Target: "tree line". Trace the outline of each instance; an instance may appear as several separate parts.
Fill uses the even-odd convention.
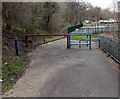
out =
[[[54,33],[52,32],[58,33],[63,29],[67,27],[68,26],[75,25],[79,24],[80,21],[83,21],[87,19],[89,20],[96,21],[102,19],[117,18],[117,12],[113,12],[108,9],[102,9],[99,7],[93,7],[90,3],[84,2],[44,2],[28,2],[30,3],[24,2],[5,2],[7,3],[3,3],[2,11],[3,25],[3,33],[8,33],[6,32],[12,33],[17,30],[17,31],[21,31],[23,33],[42,33],[40,32],[47,33]]]

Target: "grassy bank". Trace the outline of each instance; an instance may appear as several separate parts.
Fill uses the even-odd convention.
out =
[[[2,65],[2,77],[3,81],[2,86],[2,91],[3,93],[10,89],[11,87],[12,89],[12,86],[16,83],[17,79],[21,77],[22,76],[25,69],[26,69],[27,63],[24,62],[26,59],[18,57],[11,57],[11,59],[7,62],[3,64]]]
[[[24,72],[26,68],[29,63],[29,59],[27,55],[27,49],[25,48],[25,44],[18,35],[19,39],[19,56],[16,56],[14,45],[14,38],[16,37],[15,35],[3,34],[2,39],[2,81],[3,79],[2,86],[2,93],[4,93],[9,90],[24,73]]]

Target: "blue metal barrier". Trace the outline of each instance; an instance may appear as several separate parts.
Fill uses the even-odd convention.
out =
[[[80,48],[81,46],[82,45],[87,45],[88,46],[89,44],[89,49],[91,49],[91,34],[87,33],[69,33],[68,36],[68,40],[67,38],[69,49],[71,46],[72,45],[79,45]],[[80,39],[79,41],[71,41],[71,36],[76,36],[74,35],[84,36],[88,37],[86,38],[90,40],[89,41],[87,40],[86,39],[86,43],[81,43]],[[78,42],[79,43],[74,43],[74,42]]]
[[[92,40],[90,41],[94,40],[97,40],[98,42],[98,48],[100,48],[100,39],[99,38],[97,39],[80,39],[80,41],[86,41],[88,44],[88,41]]]
[[[16,38],[14,41],[16,54],[18,57],[19,53],[18,42],[18,40]]]

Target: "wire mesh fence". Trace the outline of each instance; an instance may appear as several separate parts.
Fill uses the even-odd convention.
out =
[[[114,31],[118,31],[118,26],[85,26],[81,28],[80,27],[79,32],[84,32],[88,33],[95,34],[101,33]]]
[[[117,61],[120,63],[119,50],[118,48],[120,48],[120,45],[117,40],[113,40],[112,38],[104,36],[100,36],[101,48],[103,50],[109,54],[111,56]]]

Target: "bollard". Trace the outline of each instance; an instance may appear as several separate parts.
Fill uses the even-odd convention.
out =
[[[16,37],[14,41],[16,54],[18,57],[19,53],[18,42],[18,39]]]
[[[101,43],[100,45],[100,39],[98,39],[98,46],[100,49],[101,45],[100,47]]]
[[[81,48],[81,40],[79,40],[79,48]]]
[[[91,35],[89,35],[90,40],[89,43],[89,48],[91,51],[91,42],[92,44],[91,39]]]
[[[87,46],[88,48],[89,41],[87,40]],[[87,39],[88,39],[89,39],[89,35],[87,35]]]
[[[26,34],[25,39],[26,43],[26,47],[28,47],[28,36]]]
[[[45,35],[44,38],[44,45],[46,43],[45,39]]]
[[[68,35],[67,38],[67,49],[71,48],[70,47],[70,35]]]

